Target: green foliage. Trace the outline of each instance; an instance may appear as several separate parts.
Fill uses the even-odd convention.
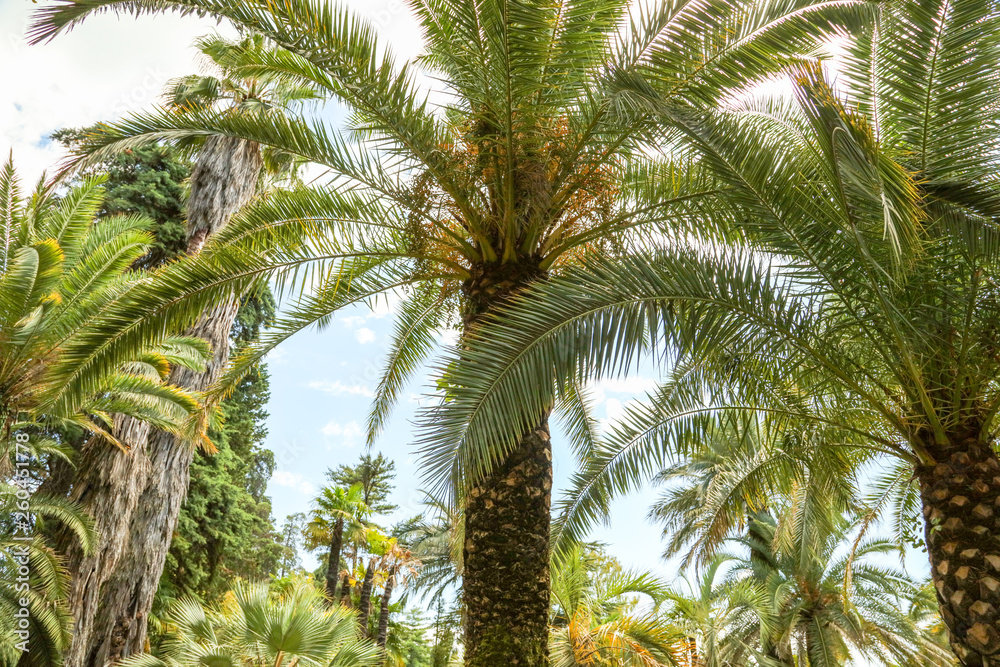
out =
[[[240,583],[219,607],[207,609],[193,600],[180,601],[173,606],[168,617],[168,624],[174,628],[171,641],[165,644],[162,658],[144,654],[130,657],[121,663],[125,667],[198,667],[210,656],[211,664],[227,667],[293,667],[298,664],[316,667],[365,667],[379,664],[381,656],[374,645],[357,637],[354,613],[341,607],[326,608],[321,595],[307,583],[298,580],[284,590],[271,591],[267,585]]]
[[[393,481],[395,477],[395,462],[380,453],[376,455],[363,454],[356,465],[341,464],[335,469],[329,469],[325,475],[332,485],[349,488],[357,484],[361,486],[361,501],[371,514],[387,514],[393,512],[398,506],[388,501],[394,488]]]
[[[577,546],[552,560],[552,601],[550,647],[551,664],[555,667],[585,667],[597,661],[609,667],[648,667],[671,666],[679,660],[685,645],[686,634],[662,617],[659,607],[669,592],[667,585],[650,573],[626,571],[613,559],[609,558],[598,549]]]
[[[303,573],[299,551],[303,530],[306,524],[306,516],[303,512],[286,516],[280,532],[280,541],[281,551],[278,564],[278,577],[283,578],[295,574]]]
[[[31,485],[22,483],[15,486],[0,477],[0,664],[7,666],[21,663],[28,667],[59,667],[62,663],[62,653],[69,645],[72,620],[65,598],[68,584],[68,577],[59,554],[48,544],[41,529],[43,523],[48,522],[66,528],[80,549],[88,552],[93,545],[92,521],[72,504],[61,498],[52,498],[32,492]],[[0,465],[15,464],[11,456]]]
[[[420,610],[415,610],[408,613],[404,619],[390,623],[387,647],[387,663],[392,667],[435,667],[432,661],[432,648],[427,637],[427,622]]]
[[[151,229],[154,239],[148,253],[133,264],[137,268],[153,268],[178,257],[184,252],[186,244],[185,216],[186,188],[185,182],[191,174],[192,167],[189,161],[170,145],[152,144],[135,148],[110,156],[99,164],[93,165],[88,171],[105,174],[106,197],[97,217],[127,214],[139,215],[154,222]],[[53,133],[52,138],[69,147],[78,145],[91,129],[64,129]]]

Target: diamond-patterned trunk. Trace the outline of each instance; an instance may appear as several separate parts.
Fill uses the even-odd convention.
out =
[[[991,445],[976,438],[971,438],[937,455],[938,464],[918,467],[917,474],[919,479],[925,519],[925,530],[934,583],[942,617],[949,630],[952,649],[965,666],[972,667],[1000,667],[1000,461]]]
[[[470,490],[466,499],[463,588],[465,607],[465,663],[467,667],[540,667],[547,664],[548,622],[550,592],[549,569],[549,547],[552,475],[552,457],[547,411],[540,415],[535,427],[524,434],[515,450],[486,478]],[[483,316],[497,311],[510,296],[530,283],[547,277],[534,260],[481,267],[463,286],[465,301],[464,323],[467,331]]]

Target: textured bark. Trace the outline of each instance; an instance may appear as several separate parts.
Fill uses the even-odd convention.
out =
[[[395,580],[395,572],[392,572],[387,578],[385,587],[381,598],[380,611],[376,643],[380,650],[385,651],[387,640],[390,601]]]
[[[182,504],[188,487],[193,449],[170,434],[122,418],[123,428],[135,429],[136,437],[128,439],[133,449],[126,454],[106,451],[91,465],[80,466],[83,474],[107,482],[99,486],[86,479],[79,487],[91,497],[85,505],[105,526],[99,533],[97,556],[70,567],[73,579],[71,592],[77,633],[65,667],[103,667],[145,649],[147,621]],[[207,238],[225,225],[231,216],[254,196],[262,164],[259,145],[230,138],[212,137],[206,141],[191,179],[191,193],[188,205],[188,253],[199,253]],[[178,367],[171,372],[170,382],[189,389],[202,390],[215,380],[228,359],[229,335],[239,304],[224,302],[205,312],[188,334],[205,338],[213,347],[213,356],[202,374]]]
[[[336,599],[336,591],[338,579],[340,556],[342,545],[344,523],[343,519],[338,519],[334,526],[328,559],[325,588],[326,597],[332,604]]]
[[[377,558],[374,557],[369,560],[359,598],[358,613],[358,625],[364,635],[368,637],[368,621],[371,610],[371,596]]]
[[[465,663],[467,667],[539,667],[547,664],[549,601],[550,597],[549,550],[552,473],[551,447],[547,412],[539,416],[536,427],[524,434],[519,444],[503,463],[470,491],[466,500],[463,589],[465,609]],[[482,267],[463,285],[465,327],[468,332],[483,316],[496,311],[517,291],[532,282],[547,278],[533,260]]]
[[[90,441],[82,453],[70,499],[80,504],[94,520],[95,534],[95,547],[91,556],[84,556],[74,539],[66,542],[67,568],[71,575],[68,597],[69,610],[74,620],[72,641],[63,661],[69,667],[84,664],[98,617],[101,591],[109,575],[114,571],[125,550],[130,524],[149,472],[149,460],[146,452],[149,424],[127,417],[120,417],[116,422],[113,435],[128,448],[128,452],[95,440]]]
[[[917,472],[921,488],[927,546],[941,615],[949,630],[951,648],[967,667],[1000,667],[1000,528],[1000,461],[990,443],[981,441],[977,434],[966,439],[956,439],[953,447],[936,455],[939,464],[918,467]]]
[[[341,584],[341,592],[340,603],[342,606],[349,607],[352,605],[351,596],[352,592],[350,582],[350,575],[345,571]]]

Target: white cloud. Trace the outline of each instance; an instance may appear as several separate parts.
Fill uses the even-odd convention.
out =
[[[355,445],[364,433],[362,428],[357,422],[353,420],[344,424],[334,421],[329,422],[320,430],[324,435],[328,437],[340,439],[342,445],[350,447]]]
[[[623,412],[623,405],[621,401],[614,398],[609,398],[605,404],[605,410],[608,421],[615,421],[620,417]]]
[[[355,337],[359,343],[366,344],[374,341],[376,337],[375,333],[370,329],[366,328],[362,328],[355,331]]]
[[[269,351],[264,358],[264,361],[269,364],[279,364],[284,362],[288,355],[287,348],[283,347],[276,347]]]
[[[368,386],[360,384],[346,385],[338,380],[334,381],[324,380],[322,381],[313,381],[308,384],[310,388],[314,389],[335,395],[355,395],[369,397],[373,397],[374,393]]]
[[[608,398],[608,394],[621,394],[629,398],[640,398],[660,384],[653,378],[638,376],[631,376],[622,378],[608,378],[593,382],[587,385],[594,404],[599,405],[607,401],[614,400]]]
[[[316,489],[314,485],[308,481],[300,474],[287,471],[282,471],[278,470],[272,474],[271,481],[280,486],[295,489],[306,495],[311,495],[315,493]]]
[[[460,331],[454,327],[442,327],[435,331],[435,337],[444,345],[455,345],[459,341],[460,335]]]
[[[366,322],[366,318],[361,316],[346,316],[339,318],[348,328],[354,328],[362,325]]]
[[[101,120],[112,120],[130,111],[146,109],[158,102],[165,86],[170,79],[197,71],[196,53],[191,45],[196,37],[216,29],[211,21],[166,15],[136,20],[132,18],[95,17],[73,32],[58,37],[50,43],[28,46],[25,31],[38,4],[23,2],[0,2],[0,79],[4,82],[5,94],[0,106],[0,154],[13,149],[15,162],[24,182],[32,185],[44,170],[51,170],[65,153],[61,146],[48,140],[48,135],[59,128],[85,126]]]

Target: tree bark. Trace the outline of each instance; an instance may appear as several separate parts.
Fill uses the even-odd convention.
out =
[[[359,627],[362,633],[366,636],[370,636],[368,630],[368,621],[371,610],[371,596],[377,558],[372,557],[369,561],[360,593],[358,611],[359,611],[358,620]]]
[[[552,458],[547,411],[540,415],[535,427],[523,435],[518,445],[498,467],[471,488],[465,502],[465,527],[463,593],[465,608],[465,663],[467,667],[540,667],[548,663],[548,623],[550,592],[549,547],[551,512]],[[519,262],[480,267],[463,286],[465,335],[469,334],[482,317],[495,312],[516,292],[531,283],[547,277],[534,259]]]
[[[132,463],[117,463],[115,452],[108,452],[92,465],[81,466],[81,475],[114,480],[95,489],[87,509],[108,526],[100,532],[96,551],[103,554],[99,562],[71,566],[73,594],[80,598],[74,606],[82,613],[75,618],[78,632],[66,661],[66,667],[104,667],[145,649],[147,621],[182,504],[187,492],[193,449],[167,433],[122,418],[123,427],[136,430],[136,437],[128,440],[133,449],[125,455]],[[226,137],[211,137],[206,141],[191,179],[191,193],[188,205],[188,254],[198,254],[209,236],[222,228],[255,194],[262,164],[259,145]],[[202,374],[175,366],[170,375],[170,383],[200,392],[215,380],[228,360],[230,331],[238,308],[237,302],[219,304],[202,315],[188,334],[204,338],[212,345],[213,355]],[[112,473],[116,464],[129,470]],[[85,478],[83,488],[94,487]]]
[[[96,440],[89,441],[83,450],[70,496],[71,500],[79,504],[94,520],[95,535],[94,552],[89,556],[84,555],[75,540],[64,541],[67,569],[71,574],[67,603],[73,619],[73,638],[64,659],[65,665],[71,667],[85,664],[98,616],[101,590],[125,552],[130,523],[150,469],[146,448],[150,425],[128,417],[118,417],[112,434],[126,447],[127,451]]]
[[[326,578],[326,596],[331,604],[336,600],[336,592],[338,580],[340,556],[342,545],[344,522],[342,518],[336,521],[333,532],[328,559]]]
[[[991,443],[982,441],[977,434],[935,455],[940,464],[917,467],[925,520],[925,535],[941,616],[949,630],[951,648],[966,667],[1000,667],[1000,528],[1000,461]]]
[[[392,572],[387,578],[385,587],[381,598],[380,611],[376,643],[380,650],[384,653],[387,641],[388,627],[390,601],[395,580],[395,572]]]
[[[352,606],[351,595],[350,574],[345,571],[341,584],[341,593],[340,602],[341,606],[350,607]]]

